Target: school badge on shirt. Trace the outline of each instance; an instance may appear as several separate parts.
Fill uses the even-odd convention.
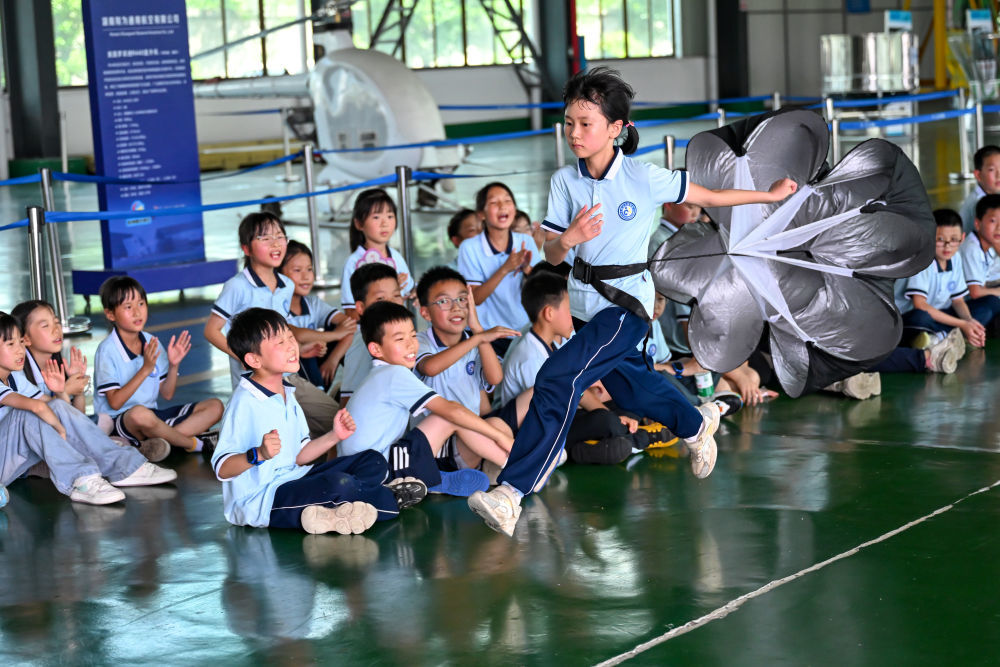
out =
[[[629,201],[624,201],[618,208],[618,214],[621,219],[625,221],[630,221],[636,216],[636,205]]]

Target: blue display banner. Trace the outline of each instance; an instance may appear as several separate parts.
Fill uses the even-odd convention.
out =
[[[150,218],[149,211],[201,205],[199,160],[190,64],[185,0],[82,0],[83,14],[96,168],[99,174],[124,179],[157,181],[156,185],[98,185],[99,208],[109,211],[137,211],[134,218],[101,221],[105,270],[118,270],[204,260],[205,256],[201,214]]]

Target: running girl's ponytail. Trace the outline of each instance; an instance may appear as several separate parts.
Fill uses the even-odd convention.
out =
[[[598,67],[592,70],[582,71],[575,75],[566,83],[563,93],[564,106],[578,100],[585,100],[599,107],[610,123],[621,120],[623,127],[620,137],[622,141],[620,148],[625,155],[633,154],[638,147],[639,133],[629,119],[631,103],[635,95],[634,89],[622,79],[619,72],[606,67]]]

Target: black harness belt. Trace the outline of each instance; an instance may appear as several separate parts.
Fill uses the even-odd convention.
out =
[[[647,262],[623,265],[604,265],[596,266],[588,263],[577,257],[574,261],[572,273],[574,278],[593,287],[598,293],[612,303],[625,309],[635,314],[649,323],[652,319],[640,301],[631,295],[603,281],[640,274],[648,268]]]

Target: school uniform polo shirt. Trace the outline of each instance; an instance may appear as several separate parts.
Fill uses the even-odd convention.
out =
[[[445,398],[459,403],[476,414],[480,414],[480,390],[492,391],[493,385],[489,384],[484,377],[481,359],[478,348],[473,348],[458,361],[436,376],[426,376],[416,371],[417,377],[429,387]],[[449,347],[440,340],[435,332],[430,328],[418,334],[419,348],[417,359],[417,368],[422,359],[445,350]],[[469,339],[469,331],[463,332],[462,340]]]
[[[503,360],[503,379],[498,393],[501,406],[506,404],[528,389],[534,387],[537,373],[554,350],[556,346],[549,346],[532,330],[528,330],[512,344]]]
[[[34,399],[39,399],[43,397],[43,394],[39,388],[28,380],[22,371],[12,371],[9,375],[6,383],[0,381],[0,421],[14,408],[11,408],[3,403],[6,397],[15,393]]]
[[[415,283],[414,278],[401,252],[395,251],[387,247],[388,257],[384,256],[376,249],[369,250],[362,246],[358,246],[349,256],[345,264],[342,276],[341,291],[341,309],[355,308],[356,301],[351,290],[350,279],[353,274],[360,266],[371,263],[384,263],[394,268],[399,275],[407,273],[407,279],[400,290],[404,296],[414,289]]]
[[[117,410],[112,409],[106,397],[106,392],[121,388],[137,374],[143,365],[144,357],[129,350],[121,339],[117,328],[113,328],[110,334],[100,343],[95,354],[94,369],[94,409],[96,414],[104,414],[115,416],[126,411],[135,406],[140,405],[153,409],[157,407],[160,383],[167,378],[168,368],[167,349],[159,340],[159,353],[154,370],[140,385],[128,400]],[[142,343],[142,350],[154,337],[150,334],[140,332],[139,336]]]
[[[311,469],[311,465],[301,466],[294,461],[302,448],[310,439],[305,415],[294,396],[295,388],[284,380],[284,396],[273,392],[256,382],[249,375],[241,378],[223,415],[218,442],[212,458],[212,465],[218,479],[218,471],[222,463],[231,456],[244,457],[249,449],[261,446],[264,435],[276,428],[282,447],[277,455],[232,478],[223,480],[224,517],[232,524],[260,527],[268,526],[275,491],[279,485],[302,478]]]
[[[651,334],[648,339],[645,339],[638,344],[637,348],[641,351],[645,342],[645,352],[649,356],[653,363],[664,363],[670,359],[671,355],[671,351],[665,338],[663,329],[658,320],[654,320],[651,324]]]
[[[1000,257],[993,246],[989,244],[987,250],[983,250],[980,239],[976,233],[972,232],[965,238],[958,251],[962,258],[967,285],[976,285],[985,286],[989,283],[1000,280]]]
[[[647,255],[650,260],[663,243],[670,239],[680,229],[666,219],[661,218],[653,227]]]
[[[616,146],[614,158],[603,175],[590,175],[583,158],[574,166],[566,166],[559,169],[551,179],[547,213],[541,227],[550,232],[563,233],[583,206],[590,208],[600,202],[603,216],[602,232],[595,238],[576,246],[578,257],[593,265],[619,265],[646,262],[652,226],[660,206],[666,202],[683,203],[688,193],[688,172],[668,170],[624,156]],[[569,289],[572,315],[587,322],[601,311],[613,305],[590,286],[570,276]],[[642,273],[606,281],[610,285],[631,295],[640,301],[648,313],[653,311],[654,289],[650,273],[647,269]]]
[[[299,299],[301,311],[299,315],[289,315],[288,320],[289,324],[301,328],[323,330],[330,326],[332,318],[341,311],[312,293]]]
[[[372,369],[361,385],[354,393],[346,406],[356,424],[356,432],[338,445],[338,453],[343,456],[371,449],[377,451],[387,458],[389,447],[407,432],[410,418],[416,418],[423,413],[428,402],[437,396],[436,392],[418,379],[414,372],[404,366],[392,365],[380,360],[374,360]]]
[[[942,269],[936,259],[924,270],[906,280],[902,302],[897,298],[897,306],[902,314],[913,309],[912,296],[917,295],[924,296],[930,306],[942,310],[950,307],[952,300],[964,297],[968,293],[961,255],[956,253]]]
[[[520,251],[523,246],[532,251],[531,266],[535,265],[543,259],[531,235],[510,232],[507,245],[503,248],[493,248],[485,231],[476,236],[463,241],[458,251],[458,269],[470,285],[477,286],[486,282],[507,260],[512,253]],[[482,325],[487,329],[497,326],[504,326],[520,330],[531,324],[521,304],[521,289],[524,279],[524,273],[519,270],[505,275],[492,294],[477,307],[477,314]]]
[[[343,399],[350,398],[360,386],[372,369],[373,360],[362,337],[360,326],[358,326],[344,357],[344,370],[342,378],[340,392]]]
[[[974,231],[975,211],[976,206],[979,200],[987,194],[977,182],[976,186],[967,196],[961,205],[959,212],[963,225],[963,230],[966,234],[970,234]]]

